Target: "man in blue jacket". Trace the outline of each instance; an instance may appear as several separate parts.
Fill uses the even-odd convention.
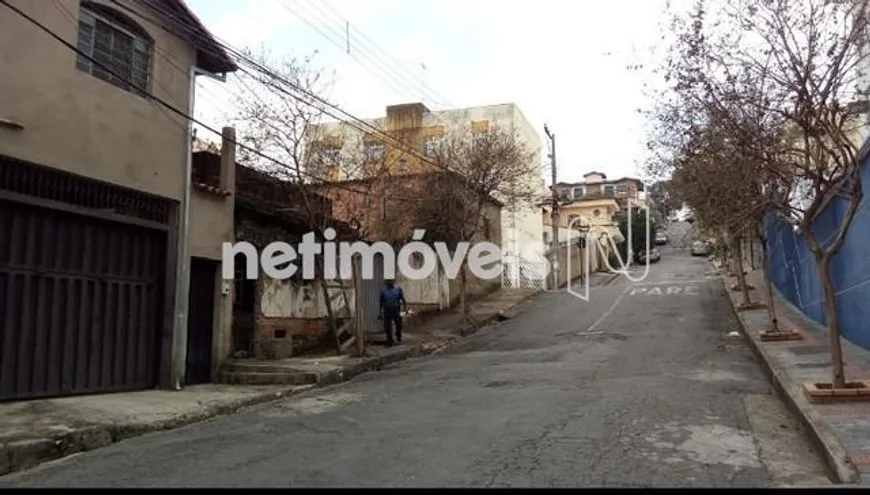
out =
[[[401,307],[407,312],[407,306],[402,288],[395,284],[393,280],[385,280],[380,295],[380,314],[379,319],[383,320],[388,347],[394,344],[392,327],[395,322],[395,332],[396,342],[401,344],[402,340],[402,328]]]

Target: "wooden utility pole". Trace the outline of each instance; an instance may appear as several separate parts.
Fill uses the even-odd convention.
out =
[[[551,187],[552,193],[551,225],[552,233],[552,248],[550,251],[550,258],[551,270],[550,274],[551,280],[551,289],[558,289],[558,273],[559,269],[558,264],[559,234],[558,236],[560,218],[558,193],[556,188],[557,178],[555,135],[551,132],[545,123],[544,130],[549,140],[551,172],[552,183]]]

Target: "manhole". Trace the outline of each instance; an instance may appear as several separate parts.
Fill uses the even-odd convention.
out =
[[[800,355],[819,354],[828,352],[828,347],[824,345],[815,345],[813,346],[798,346],[790,347],[789,349],[792,353],[796,355]]]

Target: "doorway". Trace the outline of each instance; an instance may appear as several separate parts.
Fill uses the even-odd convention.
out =
[[[211,382],[214,324],[216,279],[219,262],[200,258],[191,258],[190,277],[187,355],[185,379],[185,385],[192,385]]]

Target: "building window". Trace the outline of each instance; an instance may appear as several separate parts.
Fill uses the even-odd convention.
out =
[[[403,172],[408,170],[408,163],[406,159],[405,158],[401,158],[398,163],[398,167],[400,171],[404,171]]]
[[[105,7],[83,1],[81,5],[77,46],[79,51],[91,57],[96,63],[80,55],[77,58],[77,68],[122,89],[142,96],[146,96],[151,55],[152,43],[140,29]]]
[[[340,154],[340,150],[336,148],[326,148],[321,150],[321,154],[324,164],[328,166],[333,166],[339,163]]]
[[[572,198],[577,199],[584,197],[586,193],[585,191],[585,187],[581,186],[577,187],[572,188]]]
[[[612,185],[607,185],[603,186],[603,195],[606,196],[614,196],[615,192],[615,187]]]
[[[579,217],[579,215],[573,214],[568,216],[567,220],[567,224],[568,228],[579,228],[580,226],[579,222],[575,223],[575,222]]]
[[[437,155],[439,148],[440,144],[440,140],[438,138],[430,137],[425,140],[423,146],[423,155],[429,158],[433,158]]]
[[[617,193],[627,193],[628,191],[628,186],[625,184],[619,184],[615,186],[615,189]]]
[[[368,162],[374,162],[381,161],[384,157],[385,148],[383,143],[373,143],[365,146],[364,152],[365,156],[365,160]]]

